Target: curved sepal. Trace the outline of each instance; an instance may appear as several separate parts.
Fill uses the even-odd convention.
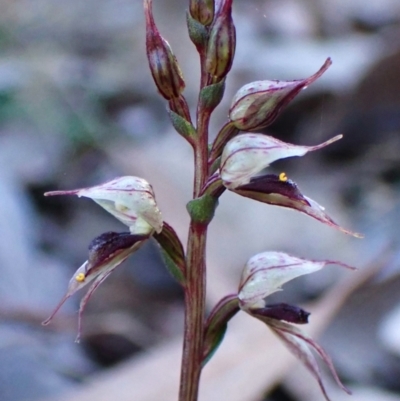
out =
[[[296,183],[286,177],[282,172],[279,176],[274,174],[269,174],[252,178],[249,183],[237,187],[232,191],[242,196],[264,203],[293,209],[303,213],[331,227],[358,238],[363,238],[362,234],[351,231],[340,226],[325,212],[325,208],[313,200],[302,194]]]
[[[260,320],[267,324],[270,329],[283,341],[289,351],[301,362],[317,381],[322,392],[326,400],[330,401],[330,400],[322,380],[321,372],[315,357],[312,352],[312,350],[316,352],[328,367],[337,384],[342,390],[348,394],[351,394],[351,391],[343,385],[334,367],[332,360],[322,347],[310,337],[293,325],[279,320],[269,318],[256,316]]]
[[[182,244],[177,235],[174,229],[168,224],[164,222],[162,231],[160,233],[153,235],[154,239],[157,241],[161,248],[163,258],[167,268],[170,273],[180,284],[184,285],[185,281],[186,273],[186,266],[185,255],[184,250]]]
[[[229,320],[240,310],[239,305],[239,301],[236,294],[225,296],[225,297],[219,301],[210,314],[206,322],[204,337],[203,360],[203,366],[210,360],[222,342],[226,331]]]

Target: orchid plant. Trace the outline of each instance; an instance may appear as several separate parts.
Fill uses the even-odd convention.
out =
[[[209,124],[211,115],[223,97],[226,79],[232,65],[235,53],[236,33],[232,15],[232,0],[190,0],[187,21],[189,36],[200,56],[201,78],[196,114],[193,120],[184,95],[185,81],[178,63],[169,44],[158,31],[152,12],[152,0],[144,0],[147,56],[151,73],[158,91],[168,103],[168,114],[175,129],[193,148],[195,166],[193,188],[193,198],[186,206],[191,219],[186,250],[172,226],[165,222],[157,205],[152,186],[142,178],[130,176],[121,177],[94,187],[74,190],[49,192],[44,195],[74,195],[91,198],[129,228],[129,232],[107,232],[94,239],[89,246],[89,257],[78,269],[71,279],[66,294],[44,324],[48,324],[65,301],[77,291],[90,283],[91,287],[81,301],[78,320],[78,341],[81,334],[82,313],[90,297],[96,289],[114,270],[146,241],[153,237],[158,243],[168,269],[185,291],[185,321],[179,401],[197,401],[200,375],[206,363],[214,354],[223,339],[229,321],[239,310],[265,323],[306,367],[317,380],[325,398],[329,400],[314,353],[322,357],[342,390],[349,392],[339,379],[328,355],[316,342],[297,327],[308,322],[309,313],[296,306],[283,303],[269,304],[267,299],[270,294],[280,290],[283,284],[299,276],[315,272],[330,264],[349,266],[328,260],[314,261],[291,256],[280,252],[264,252],[251,257],[244,267],[237,293],[225,296],[214,307],[209,315],[205,316],[206,284],[206,246],[207,232],[220,198],[227,189],[239,195],[269,204],[294,209],[312,217],[327,225],[357,237],[361,236],[339,226],[317,202],[304,195],[296,184],[284,174],[264,174],[263,170],[276,160],[303,155],[327,146],[340,139],[340,135],[314,146],[301,146],[285,143],[270,136],[258,133],[273,122],[287,104],[325,72],[331,64],[329,57],[319,70],[308,78],[290,81],[255,81],[240,88],[232,100],[228,120],[209,144]]]

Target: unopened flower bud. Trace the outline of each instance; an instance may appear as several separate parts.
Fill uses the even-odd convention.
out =
[[[146,48],[147,56],[152,76],[157,87],[161,95],[168,100],[179,97],[185,87],[185,84],[181,70],[177,61],[168,42],[163,38],[158,30],[153,17],[152,8],[152,0],[144,0],[144,5],[146,21]]]
[[[273,162],[280,159],[296,156],[302,156],[311,151],[320,149],[340,139],[343,135],[338,135],[323,143],[315,146],[300,146],[286,143],[267,135],[259,134],[242,134],[233,138],[226,144],[221,157],[220,172],[221,179],[227,188],[232,189],[250,182],[250,179],[267,167]]]
[[[202,25],[207,26],[211,24],[214,18],[214,14],[215,0],[190,0],[189,7],[190,14],[192,18],[201,23]]]
[[[161,232],[163,223],[161,213],[156,203],[154,193],[150,184],[145,180],[141,178],[130,176],[124,176],[97,186],[74,190],[46,192],[45,196],[58,195],[74,195],[87,197],[92,199],[124,224],[128,226],[132,234],[149,234],[155,231],[158,233]]]
[[[149,238],[149,235],[133,235],[129,233],[123,233],[107,232],[95,238],[89,245],[89,259],[81,265],[72,276],[66,293],[48,318],[41,324],[45,325],[49,324],[62,305],[75,293],[93,281],[92,285],[82,300],[80,305],[78,321],[78,336],[76,341],[79,341],[81,330],[81,320],[84,309],[88,301],[93,293],[98,287],[110,274],[117,267],[139,248],[142,243]]]
[[[321,76],[329,67],[332,63],[330,58],[328,58],[318,72],[308,78],[299,80],[287,81],[258,81],[250,83],[244,86],[237,92],[232,101],[229,113],[230,119],[235,127],[243,131],[257,131],[262,129],[271,124],[278,116],[285,106],[297,96],[302,89],[304,89]]]
[[[236,31],[232,17],[232,0],[224,0],[224,1],[217,13],[213,24],[211,27],[206,56],[206,68],[208,73],[219,80],[223,79],[231,69],[234,57],[236,45]]]

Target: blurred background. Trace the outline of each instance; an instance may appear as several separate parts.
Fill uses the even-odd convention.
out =
[[[121,175],[139,175],[152,183],[165,220],[175,227],[184,242],[188,220],[184,206],[191,194],[192,160],[191,150],[169,125],[163,100],[156,91],[148,69],[144,43],[144,20],[141,0],[0,0],[0,397],[1,401],[72,400],[176,400],[183,315],[182,292],[164,269],[157,246],[150,242],[109,277],[90,300],[85,313],[82,342],[74,343],[80,293],[68,301],[49,327],[40,326],[65,291],[70,276],[87,258],[87,246],[93,238],[107,231],[124,231],[124,227],[88,199],[43,197],[44,191],[91,186]],[[313,145],[341,132],[345,137],[334,145],[301,159],[285,160],[273,165],[270,171],[285,171],[307,195],[322,204],[337,222],[366,236],[361,240],[347,236],[304,216],[224,193],[209,235],[209,308],[225,294],[236,291],[242,266],[251,255],[267,250],[280,250],[308,258],[341,260],[360,269],[355,273],[336,267],[285,285],[285,291],[270,300],[309,305],[315,311],[314,326],[345,383],[354,391],[353,399],[339,393],[326,372],[323,377],[334,400],[400,400],[400,243],[400,192],[400,2],[396,0],[234,0],[234,18],[237,29],[237,51],[234,65],[227,82],[226,97],[212,118],[212,136],[225,121],[232,96],[243,84],[260,79],[300,79],[315,73],[327,57],[333,58],[333,67],[295,100],[267,132],[290,143]],[[205,370],[201,400],[284,401],[323,400],[311,376],[292,363],[293,359],[260,324],[240,315],[233,320],[225,342]],[[184,95],[195,111],[199,74],[198,57],[185,32],[186,0],[154,0],[154,14],[160,30],[172,45],[188,84]],[[259,357],[260,364],[253,362],[251,353]]]

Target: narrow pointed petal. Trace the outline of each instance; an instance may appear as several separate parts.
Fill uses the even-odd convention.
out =
[[[54,191],[45,193],[45,196],[62,195],[76,195],[90,198],[123,223],[128,226],[132,234],[147,234],[153,231],[160,232],[162,228],[162,217],[155,200],[154,192],[150,184],[145,180],[141,178],[130,176],[126,176],[117,178],[100,185],[92,187],[65,191]]]
[[[304,89],[320,77],[329,67],[333,63],[329,57],[320,69],[313,75],[308,78],[304,79],[289,81],[257,81],[248,84],[239,89],[232,101],[229,114],[230,119],[237,128],[243,131],[249,131],[253,132],[258,131],[266,127],[272,123],[286,106]]]
[[[241,277],[238,296],[241,308],[246,311],[262,308],[266,307],[265,298],[274,293],[281,290],[282,285],[291,280],[297,277],[315,272],[330,264],[336,264],[349,268],[353,268],[339,262],[325,260],[319,261],[313,261],[295,257],[281,252],[270,251],[257,254],[251,258],[246,264]]]
[[[49,317],[41,324],[45,325],[49,324],[55,315],[67,299],[94,280],[107,274],[111,272],[130,256],[134,252],[138,249],[145,240],[149,238],[149,235],[133,235],[129,233],[119,233],[109,232],[101,235],[93,240],[89,246],[89,259],[79,267],[70,280],[66,293]]]
[[[299,204],[292,204],[292,206],[288,206],[296,209],[320,221],[321,222],[339,230],[346,234],[348,234],[358,238],[363,238],[362,234],[346,229],[340,226],[330,217],[324,212],[325,208],[313,200],[305,196],[306,201],[310,204],[302,206]]]
[[[234,189],[241,185],[249,183],[252,177],[259,173],[273,162],[280,159],[297,156],[302,156],[309,152],[320,149],[342,138],[341,134],[325,142],[315,146],[299,146],[283,142],[273,137],[261,134],[250,134],[248,133],[239,135],[233,138],[226,144],[221,157],[220,176],[225,186],[230,189]]]
[[[78,331],[77,336],[75,340],[76,344],[80,342],[80,340],[82,332],[82,323],[83,313],[87,304],[87,303],[95,291],[106,279],[112,272],[112,270],[103,273],[96,277],[93,282],[89,289],[85,295],[82,299],[80,303],[80,306],[78,314]]]
[[[296,327],[288,323],[268,318],[260,319],[269,326],[287,346],[290,351],[298,358],[316,379],[326,399],[329,400],[326,390],[322,382],[321,372],[314,356],[311,351],[311,349],[317,353],[326,364],[339,387],[348,394],[352,392],[346,387],[343,384],[338,376],[331,359],[324,349],[310,337]]]
[[[54,309],[48,318],[42,322],[42,325],[45,326],[49,324],[60,309],[66,301],[66,300],[70,298],[73,293],[69,293],[67,292]]]
[[[73,276],[70,280],[66,293],[54,309],[48,318],[42,322],[42,325],[48,325],[63,305],[71,296],[89,283],[90,281],[87,280],[83,281],[81,279],[83,276],[85,279],[85,274],[88,265],[88,261],[85,261],[76,271]]]
[[[288,179],[283,172],[280,176],[272,174],[265,175],[252,178],[249,183],[237,187],[232,191],[240,195],[264,203],[293,209],[301,212],[329,226],[339,230],[345,233],[360,238],[364,237],[362,235],[344,228],[337,224],[330,216],[325,213],[325,209],[315,201],[302,194],[299,189],[296,183]]]

